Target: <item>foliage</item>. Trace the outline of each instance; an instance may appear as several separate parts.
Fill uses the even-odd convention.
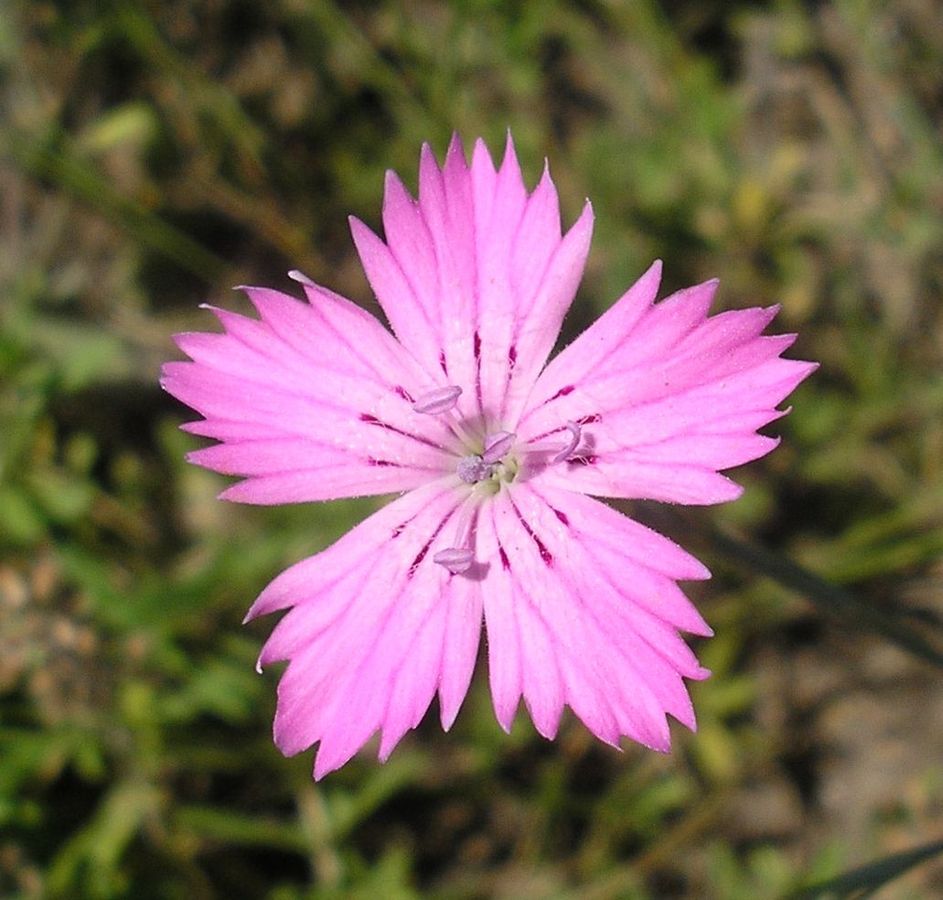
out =
[[[873,887],[926,857],[943,819],[940,668],[943,613],[943,218],[943,26],[933,0],[705,3],[550,0],[538,3],[191,0],[12,0],[0,24],[0,896],[23,898],[552,897],[772,897]],[[724,306],[782,302],[782,323],[801,334],[796,355],[823,362],[777,429],[785,439],[773,457],[740,473],[748,494],[729,508],[681,513],[639,505],[632,511],[697,549],[716,577],[692,591],[718,635],[697,649],[715,676],[694,690],[702,726],[695,737],[678,732],[671,757],[601,748],[573,721],[548,745],[521,718],[509,738],[494,724],[482,671],[451,735],[441,736],[433,714],[382,768],[366,756],[314,786],[308,758],[282,759],[269,741],[276,673],[254,674],[255,655],[270,623],[239,626],[245,607],[277,571],[328,543],[374,507],[371,500],[265,511],[217,503],[223,480],[182,462],[194,441],[176,430],[184,414],[155,384],[173,332],[209,326],[197,303],[240,304],[227,286],[248,281],[289,287],[293,267],[375,309],[343,225],[348,212],[377,223],[383,169],[412,173],[422,139],[442,153],[452,129],[499,147],[509,126],[533,182],[548,155],[570,220],[586,195],[594,198],[598,230],[574,334],[658,256],[666,260],[667,289],[720,274]],[[938,858],[895,881],[896,897],[933,897],[943,884]]]

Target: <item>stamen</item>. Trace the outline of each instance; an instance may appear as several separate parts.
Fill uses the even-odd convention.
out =
[[[437,388],[422,395],[412,403],[412,408],[416,412],[433,416],[442,416],[444,421],[459,440],[466,444],[471,443],[473,439],[467,431],[455,410],[459,398],[463,392],[461,387],[456,385],[450,385],[442,388]]]
[[[453,546],[437,552],[433,557],[433,561],[445,567],[453,574],[460,574],[470,567],[474,558],[474,552],[469,546],[473,519],[478,500],[474,491],[467,496],[458,513]]]
[[[420,396],[412,405],[415,412],[424,414],[437,415],[450,411],[455,407],[462,392],[462,387],[456,385],[436,389]]]
[[[570,435],[567,445],[564,447],[551,458],[550,463],[556,463],[561,462],[567,459],[577,448],[580,442],[581,436],[581,429],[580,425],[572,421],[566,422],[566,428]]]
[[[473,551],[468,548],[451,547],[438,552],[433,556],[433,561],[443,566],[452,574],[461,574],[469,569],[473,561]]]
[[[499,462],[510,450],[516,438],[516,434],[504,431],[500,431],[486,438],[485,443],[484,452],[481,458],[483,462],[490,465]]]

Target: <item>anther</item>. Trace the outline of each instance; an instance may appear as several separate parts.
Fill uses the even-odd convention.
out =
[[[452,547],[440,551],[435,554],[433,558],[434,562],[443,566],[452,574],[461,574],[469,569],[473,561],[473,551],[468,548]]]
[[[412,405],[414,411],[422,414],[437,415],[450,411],[455,407],[462,392],[462,388],[458,386],[449,386],[431,391],[420,396]]]
[[[566,428],[569,433],[569,439],[567,444],[551,458],[551,463],[557,463],[566,460],[577,448],[580,442],[581,436],[581,429],[580,425],[569,420],[566,424]]]
[[[506,455],[513,445],[516,438],[515,434],[504,431],[500,431],[488,437],[485,441],[484,452],[481,457],[483,462],[490,465],[498,462]]]

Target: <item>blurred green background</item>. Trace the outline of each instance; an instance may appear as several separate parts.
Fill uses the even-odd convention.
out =
[[[943,835],[943,141],[943,15],[937,0],[464,2],[6,0],[0,21],[0,898],[568,898],[719,897],[860,896],[906,865],[929,857],[873,896],[916,899],[943,895],[938,841]],[[421,140],[442,153],[453,129],[499,150],[510,127],[531,185],[548,157],[570,222],[589,195],[597,212],[597,234],[570,334],[601,311],[658,256],[666,261],[666,291],[718,274],[724,308],[782,302],[778,330],[801,332],[793,356],[823,362],[776,430],[785,439],[774,455],[735,474],[748,488],[738,503],[711,511],[637,504],[629,511],[684,543],[712,567],[714,579],[689,591],[718,635],[696,648],[715,677],[693,689],[701,726],[696,736],[677,728],[671,756],[602,747],[570,718],[553,744],[539,738],[521,713],[509,738],[494,723],[482,666],[452,734],[442,736],[433,712],[381,768],[369,752],[315,786],[309,754],[285,761],[269,738],[277,671],[256,676],[252,664],[271,623],[238,624],[257,591],[283,567],[318,550],[374,508],[374,500],[262,510],[216,502],[225,480],[182,462],[197,442],[176,430],[190,416],[156,386],[160,361],[175,357],[171,333],[214,326],[200,301],[245,309],[229,286],[248,281],[296,291],[284,273],[293,267],[373,308],[346,229],[348,212],[378,225],[383,170],[395,167],[413,187]]]

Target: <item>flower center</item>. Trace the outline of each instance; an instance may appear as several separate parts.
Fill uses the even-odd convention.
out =
[[[483,499],[498,492],[502,485],[512,483],[520,472],[522,458],[532,454],[544,465],[560,463],[569,460],[579,447],[582,437],[580,424],[568,421],[562,429],[564,439],[545,443],[530,443],[516,448],[517,434],[502,430],[486,435],[480,453],[469,453],[458,460],[456,471],[460,481],[472,487],[456,516],[456,531],[453,545],[436,553],[432,559],[453,574],[460,574],[469,570],[474,561],[473,538],[473,523],[478,506]],[[468,445],[475,445],[464,424],[454,412],[462,391],[460,387],[454,385],[435,389],[423,395],[413,402],[413,409],[420,413],[443,416],[457,436]]]
[[[517,436],[503,430],[486,437],[482,454],[470,454],[461,458],[457,466],[457,473],[462,481],[472,485],[487,481],[496,483],[513,481],[518,469],[517,461],[508,456]]]

